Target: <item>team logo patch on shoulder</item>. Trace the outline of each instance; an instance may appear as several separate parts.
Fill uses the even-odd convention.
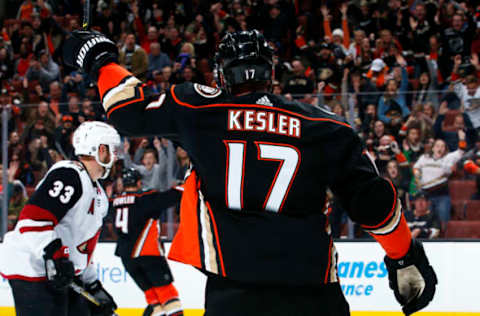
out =
[[[194,85],[193,85],[196,92],[202,96],[208,98],[214,98],[218,96],[222,93],[221,89],[211,87],[195,83]]]

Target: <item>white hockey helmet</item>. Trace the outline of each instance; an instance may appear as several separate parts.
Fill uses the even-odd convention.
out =
[[[90,156],[94,157],[97,163],[106,169],[105,172],[101,178],[106,179],[115,160],[116,152],[116,148],[120,146],[121,143],[120,136],[116,130],[111,126],[103,122],[97,121],[88,121],[81,124],[75,131],[73,135],[73,146],[75,150],[75,155],[79,156],[80,155]],[[103,144],[107,146],[110,153],[110,161],[106,163],[100,161],[98,151],[99,146]]]

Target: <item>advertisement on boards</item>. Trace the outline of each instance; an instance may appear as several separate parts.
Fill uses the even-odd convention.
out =
[[[475,242],[428,242],[423,244],[436,271],[439,281],[435,298],[425,311],[440,312],[461,312],[480,313],[480,298],[478,288],[480,281],[480,274],[477,269],[480,261],[480,242]],[[339,256],[338,273],[343,291],[350,305],[351,311],[400,311],[399,305],[395,300],[393,294],[388,285],[388,275],[383,259],[384,252],[378,244],[373,242],[337,242],[336,245]],[[125,270],[119,258],[113,255],[115,247],[115,243],[99,243],[94,255],[97,274],[99,279],[113,296],[121,308],[144,308],[146,304],[143,294]],[[205,276],[194,268],[175,262],[170,262],[170,266],[175,279],[175,285],[179,291],[183,306],[187,310],[199,310],[203,308],[204,298]],[[0,306],[13,306],[13,301],[7,281],[0,277]],[[167,242],[166,249],[170,248]]]

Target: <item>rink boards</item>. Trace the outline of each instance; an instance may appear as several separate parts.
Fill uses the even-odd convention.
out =
[[[434,300],[425,312],[417,315],[480,315],[480,292],[478,288],[480,281],[480,242],[426,242],[425,247],[430,260],[436,271],[439,281],[437,292]],[[399,306],[388,286],[387,272],[383,260],[383,251],[377,243],[371,242],[337,242],[336,245],[339,255],[338,274],[341,280],[342,288],[347,298],[354,316],[379,315],[401,315]],[[119,312],[120,316],[135,315],[141,315],[141,309],[146,305],[143,294],[125,271],[118,257],[113,256],[115,244],[111,243],[99,243],[94,255],[98,277],[114,297],[120,308]],[[202,315],[204,296],[205,277],[195,269],[175,262],[171,262],[171,267],[187,316]],[[13,302],[8,283],[0,277],[0,315],[5,316],[13,315]]]

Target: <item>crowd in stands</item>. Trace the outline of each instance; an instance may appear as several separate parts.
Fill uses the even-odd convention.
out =
[[[262,32],[275,50],[273,92],[332,111],[349,122],[363,140],[370,156],[376,163],[379,173],[393,183],[404,206],[413,235],[426,238],[441,236],[454,237],[452,220],[480,219],[480,207],[470,207],[471,200],[480,199],[480,86],[480,5],[475,1],[366,0],[342,1],[239,0],[227,1],[102,0],[93,2],[92,27],[118,43],[119,62],[159,94],[165,91],[174,83],[193,82],[214,86],[216,77],[213,61],[216,45],[226,32],[256,28]],[[7,2],[6,14],[0,21],[0,105],[10,107],[8,130],[9,223],[11,228],[34,186],[54,162],[75,157],[70,139],[76,126],[86,120],[105,120],[95,83],[84,74],[65,66],[62,61],[62,44],[71,31],[81,27],[81,1],[24,0]],[[189,164],[188,153],[166,139],[125,139],[123,154],[107,185],[110,195],[123,189],[118,177],[122,166],[137,168],[142,174],[145,188],[164,190],[177,181],[181,181]],[[335,237],[347,235],[345,214],[332,196],[332,226]],[[365,236],[358,228],[354,236]]]

